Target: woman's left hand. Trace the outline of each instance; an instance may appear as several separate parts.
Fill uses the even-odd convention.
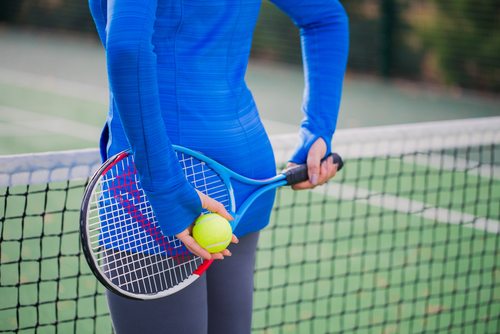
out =
[[[291,187],[295,190],[306,189],[311,189],[317,186],[325,183],[336,175],[337,169],[337,165],[333,163],[333,157],[328,157],[325,161],[321,162],[327,151],[327,146],[325,142],[322,138],[318,138],[313,144],[309,150],[307,158],[307,163],[309,180],[296,184]],[[289,162],[287,166],[288,167],[296,165],[297,164]]]
[[[231,252],[227,249],[225,249],[218,253],[213,253],[211,254],[206,250],[200,246],[192,236],[192,232],[193,224],[183,231],[175,236],[185,245],[185,246],[190,252],[206,260],[223,260],[225,256],[232,256]],[[225,208],[221,203],[197,190],[196,191],[200,198],[202,208],[214,213],[216,213],[227,219],[229,221],[234,219]],[[238,238],[233,234],[231,242],[234,243],[239,243]]]

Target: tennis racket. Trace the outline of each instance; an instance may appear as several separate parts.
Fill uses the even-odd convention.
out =
[[[192,283],[205,272],[213,260],[205,260],[189,252],[180,240],[172,236],[163,235],[149,202],[141,186],[131,152],[124,151],[108,159],[92,177],[86,189],[81,208],[80,233],[84,255],[94,275],[105,287],[121,296],[143,300],[159,298],[175,293]],[[238,174],[198,152],[179,146],[173,146],[181,166],[187,179],[195,188],[222,203],[235,219],[231,223],[233,231],[249,207],[259,196],[268,191],[282,186],[295,184],[308,179],[306,164],[294,166],[271,178],[263,180],[254,180]],[[236,209],[232,185],[234,181],[255,186],[256,190]],[[341,170],[343,163],[339,155],[333,154],[334,162]]]

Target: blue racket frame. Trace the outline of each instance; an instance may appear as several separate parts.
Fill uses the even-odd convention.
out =
[[[103,198],[94,193],[105,174],[117,165],[129,157],[133,159],[131,151],[127,150],[117,154],[106,161],[90,180],[87,186],[82,203],[80,218],[80,233],[84,255],[93,273],[100,282],[110,290],[122,296],[134,299],[155,299],[169,295],[181,290],[193,282],[205,272],[214,260],[204,260],[190,253],[185,255],[182,253],[182,249],[172,246],[173,252],[149,252],[148,243],[161,241],[161,246],[169,245],[180,241],[174,237],[163,236],[154,217],[150,218],[154,220],[150,222],[148,217],[146,227],[146,243],[123,249],[112,244],[102,247],[102,238],[103,228],[100,222],[96,222],[101,213],[98,201],[91,204],[91,198],[97,200]],[[308,180],[307,165],[294,166],[271,178],[258,180],[243,176],[222,165],[214,160],[197,151],[173,144],[173,148],[181,157],[184,153],[188,160],[192,157],[208,167],[217,175],[217,179],[224,184],[226,193],[224,201],[227,209],[235,219],[231,222],[231,226],[234,231],[241,219],[255,200],[264,193],[282,186],[291,185]],[[148,290],[140,292],[130,291],[124,288],[131,282],[124,281],[122,285],[117,285],[114,281],[118,276],[108,277],[102,266],[109,266],[127,259],[125,265],[120,268],[114,268],[110,271],[119,273],[120,277],[135,274],[125,272],[130,264],[137,263],[138,259],[143,262],[145,258],[160,258],[161,267],[173,258],[180,258],[187,256],[187,266],[183,267],[180,279],[175,279],[170,286],[165,282],[165,288],[158,290]],[[233,181],[248,185],[255,186],[253,193],[241,203],[240,207],[236,208]],[[341,169],[343,165],[342,159],[337,154],[332,154],[333,160],[337,165],[337,170]],[[114,261],[108,262],[100,257],[103,252],[112,254]],[[93,222],[92,233],[89,229],[89,209],[94,206],[92,217]],[[157,273],[150,273],[156,277],[166,277],[165,271]],[[175,271],[178,265],[172,267],[168,264],[164,265],[166,270]],[[140,266],[135,273],[142,275],[143,270]],[[134,249],[144,247],[148,248],[139,252]],[[188,267],[194,271],[184,272]],[[140,186],[140,181],[136,180],[136,185]],[[158,282],[158,285],[163,287],[164,283]],[[92,238],[94,238],[94,245],[92,246]],[[123,220],[127,219],[123,213]],[[140,190],[132,187],[134,191]],[[119,192],[118,198],[122,198]],[[169,239],[164,242],[163,238]],[[133,169],[135,174],[135,165]]]
[[[229,223],[234,231],[239,222],[253,202],[264,193],[268,191],[288,184],[287,177],[284,173],[279,174],[271,178],[259,180],[254,179],[243,176],[222,165],[216,161],[195,150],[176,145],[172,145],[173,149],[178,152],[185,153],[194,157],[199,160],[204,162],[212,169],[217,172],[229,190],[231,202],[230,209],[231,207],[230,213],[235,219]],[[240,208],[236,208],[233,185],[231,181],[232,179],[245,184],[257,186],[261,187],[252,193],[242,204]]]

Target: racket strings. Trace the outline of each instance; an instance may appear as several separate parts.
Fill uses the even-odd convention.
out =
[[[148,237],[145,230],[134,224],[130,230],[120,229],[123,224],[133,224],[133,217],[130,216],[124,213],[114,216],[113,222],[108,222],[115,225],[117,221],[123,222],[120,224],[112,227],[110,227],[116,231],[114,235],[117,240],[122,240],[126,242],[127,238],[137,240],[141,240]],[[107,244],[112,242],[112,236],[108,234],[102,235],[100,233],[99,227],[101,222],[97,218],[95,221],[89,224],[89,226],[95,234],[95,236],[101,236],[101,239],[97,238],[93,238],[92,245],[96,245],[99,243]],[[172,247],[178,247],[177,245]]]
[[[98,210],[113,212],[113,218],[108,221],[109,224],[121,222],[125,225],[134,226],[128,230],[118,228],[123,225],[111,227],[116,231],[114,235],[117,240],[126,240],[128,238],[135,240],[141,240],[141,244],[146,241],[142,239],[148,237],[145,230],[141,228],[138,224],[128,225],[133,223],[133,218],[123,210],[119,210],[117,204],[107,204],[111,201],[101,199],[96,201],[97,205],[89,211],[91,217],[93,217],[92,221],[89,221],[89,226],[90,230],[94,231],[98,237],[100,233],[99,227],[101,223],[101,220],[98,214]],[[100,242],[107,244],[111,242],[111,235],[101,236],[101,240],[94,238],[91,244],[94,245]],[[151,207],[146,207],[140,210],[149,220],[153,219],[154,214]],[[176,248],[182,246],[179,240],[168,237],[170,243],[172,248]],[[141,200],[145,199],[145,195],[141,195]],[[160,251],[159,247],[154,251],[158,252]]]
[[[198,190],[221,203],[228,209],[230,205],[230,197],[225,183],[221,179],[221,177],[203,162],[185,153],[178,152],[178,157],[184,172],[187,180]]]
[[[116,204],[122,216],[129,216],[134,223],[123,224],[123,220],[120,220],[121,217],[115,217],[114,222],[119,222],[122,232],[129,232],[130,227],[145,231],[144,235],[152,238],[154,242],[149,242],[145,244],[150,246],[142,251],[152,251],[151,246],[158,246],[162,248],[168,253],[174,253],[175,249],[183,245],[172,237],[165,237],[162,233],[154,216],[152,208],[150,204],[147,200],[144,191],[140,188],[137,171],[130,155],[128,158],[121,161],[122,166],[117,172],[117,176],[113,175],[114,169],[111,170],[111,193],[117,202]],[[128,233],[124,240],[135,240],[130,238],[135,235]],[[187,253],[185,249],[182,252]]]
[[[191,275],[191,274],[202,262],[200,258],[193,259],[187,262],[176,264],[173,258],[166,258],[158,255],[136,254],[127,254],[120,252],[111,255],[107,254],[103,271],[116,285],[133,293],[152,293],[164,290],[176,285]]]
[[[132,156],[128,156],[107,169],[95,186],[88,212],[88,226],[89,246],[101,272],[112,284],[124,291],[135,294],[155,294],[173,288],[189,278],[198,267],[203,263],[202,259],[190,253],[176,237],[163,235],[150,204],[140,184]],[[188,181],[197,189],[222,203],[229,209],[231,201],[227,187],[219,175],[203,162],[187,154],[177,152],[180,164]]]

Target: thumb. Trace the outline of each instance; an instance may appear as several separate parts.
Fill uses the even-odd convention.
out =
[[[322,138],[318,138],[314,143],[309,150],[307,158],[307,165],[308,169],[309,181],[312,185],[317,185],[319,179],[321,167],[321,161],[325,154],[326,150],[326,145]]]
[[[234,220],[234,219],[229,213],[226,209],[223,204],[197,190],[195,191],[197,191],[201,201],[202,205],[203,208],[211,212],[216,213],[220,215],[228,220]]]
[[[310,150],[309,155],[308,153],[307,163],[309,179],[310,183],[317,186],[320,173],[321,157],[321,156],[317,150]]]

